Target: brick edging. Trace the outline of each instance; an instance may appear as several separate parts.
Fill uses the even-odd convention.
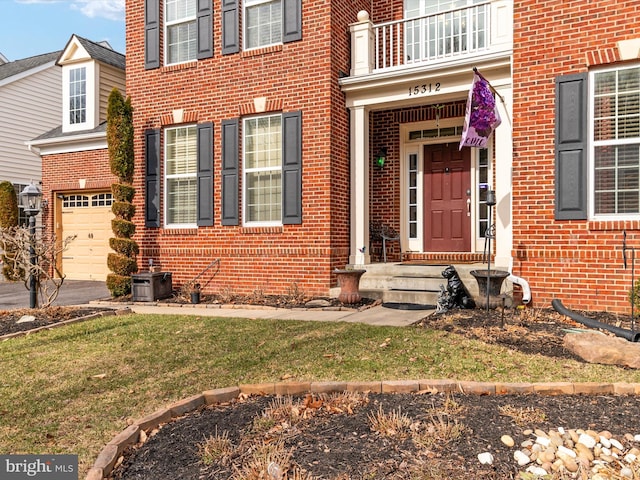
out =
[[[443,379],[411,380],[358,382],[292,382],[249,384],[210,390],[185,398],[138,420],[118,434],[103,448],[84,480],[104,480],[112,471],[114,466],[126,447],[138,443],[141,431],[151,430],[173,419],[184,415],[204,405],[214,405],[231,401],[238,398],[241,394],[278,395],[300,395],[312,393],[368,392],[375,393],[413,393],[420,392],[443,393],[457,393],[487,395],[525,394],[558,395],[640,395],[640,383],[575,383],[569,382],[525,383],[460,381]]]

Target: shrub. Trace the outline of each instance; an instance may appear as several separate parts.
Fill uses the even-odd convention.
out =
[[[138,244],[134,241],[128,238],[109,238],[109,244],[111,249],[120,254],[128,257],[132,257],[137,256],[139,252],[139,248]]]
[[[107,264],[111,271],[118,275],[124,276],[128,276],[138,271],[136,260],[116,253],[108,253]]]
[[[136,228],[132,221],[121,219],[116,218],[112,220],[112,229],[115,235],[120,238],[130,238],[135,232]]]
[[[131,291],[131,277],[114,274],[108,274],[106,281],[106,285],[113,297],[118,297],[123,296],[127,294]]]
[[[18,226],[18,203],[17,196],[13,184],[7,180],[0,182],[0,228],[5,229],[10,229]],[[14,267],[15,263],[16,253],[15,246],[4,242],[0,245],[0,249],[3,252],[1,256],[2,262],[2,274],[7,280],[14,281],[21,280],[25,274],[24,270],[19,268]]]
[[[121,202],[115,201],[112,206],[112,211],[115,216],[127,220],[131,220],[135,213],[135,207],[133,204],[126,202]]]
[[[112,184],[111,189],[113,195],[115,200],[119,202],[131,202],[135,194],[135,189],[131,185],[121,184]]]

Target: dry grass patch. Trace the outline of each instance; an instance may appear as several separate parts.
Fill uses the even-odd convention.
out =
[[[545,421],[547,417],[546,412],[534,407],[521,407],[517,408],[509,404],[498,407],[499,413],[504,416],[508,416],[512,418],[517,426],[524,427],[540,423]]]

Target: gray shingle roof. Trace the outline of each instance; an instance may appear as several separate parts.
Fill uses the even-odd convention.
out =
[[[2,80],[38,67],[53,61],[56,61],[62,52],[63,51],[57,51],[10,62],[4,64],[0,64],[0,80]]]
[[[88,53],[92,59],[115,67],[124,70],[125,68],[126,56],[112,49],[82,37],[75,35],[78,40]]]
[[[107,123],[106,121],[99,124],[96,128],[92,129],[79,131],[69,132],[63,133],[61,125],[47,132],[46,132],[35,138],[31,141],[37,141],[60,138],[69,137],[69,138],[80,135],[84,135],[94,133],[106,132]]]

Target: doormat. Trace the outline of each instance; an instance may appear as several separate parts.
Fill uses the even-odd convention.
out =
[[[410,303],[384,302],[386,303],[381,303],[383,307],[392,309],[401,310],[435,310],[437,306],[433,305],[429,305]]]

